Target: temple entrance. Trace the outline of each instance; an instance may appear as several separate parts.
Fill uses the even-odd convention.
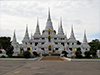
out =
[[[49,52],[50,51],[52,50],[52,46],[50,44],[48,47]]]
[[[48,47],[49,52],[49,56],[51,56],[52,52],[52,46],[50,44]]]
[[[51,51],[51,46],[49,46],[48,50]]]

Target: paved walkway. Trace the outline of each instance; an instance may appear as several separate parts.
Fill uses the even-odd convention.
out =
[[[48,60],[53,61],[51,60],[56,61],[64,61],[64,58],[57,56],[45,56],[47,57],[43,57],[39,60],[41,61]]]
[[[78,62],[61,61],[52,61],[54,60],[50,61],[41,61],[29,60],[31,61],[27,60],[0,60],[0,75],[100,75],[100,62],[80,62],[76,61]]]

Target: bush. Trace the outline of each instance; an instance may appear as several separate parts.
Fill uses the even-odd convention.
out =
[[[24,50],[23,55],[25,58],[30,58],[30,54],[31,55],[29,51],[25,51]]]
[[[22,56],[11,56],[14,58],[25,58]]]
[[[5,56],[3,55],[0,57],[5,58]]]
[[[8,54],[8,57],[11,58],[12,58],[12,54]]]
[[[62,51],[62,55],[63,53],[66,58],[68,53],[66,51]]]
[[[75,52],[76,58],[82,58],[82,56],[80,51],[77,51]]]
[[[87,51],[84,53],[86,58],[90,58],[91,52],[89,51]]]
[[[90,51],[93,57],[97,56],[96,55],[96,51],[92,51],[94,50]]]

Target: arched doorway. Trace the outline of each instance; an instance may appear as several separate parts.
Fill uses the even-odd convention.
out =
[[[49,46],[48,50],[51,51],[51,46]]]
[[[50,44],[48,47],[49,52],[50,51],[52,50],[52,46]]]
[[[34,51],[33,54],[35,57],[40,56],[37,54],[38,53]]]
[[[50,44],[48,47],[49,52],[49,56],[51,56],[52,52],[52,46]]]

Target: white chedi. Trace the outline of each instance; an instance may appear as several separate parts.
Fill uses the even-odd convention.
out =
[[[56,30],[54,30],[50,14],[50,9],[48,13],[48,18],[47,20],[45,29],[42,31],[42,35],[40,32],[38,18],[37,20],[37,24],[35,32],[33,35],[32,34],[30,39],[28,31],[28,26],[26,26],[25,36],[24,37],[22,41],[22,44],[18,44],[16,39],[15,30],[14,32],[13,41],[12,39],[12,44],[14,48],[13,52],[14,50],[13,56],[16,56],[20,54],[21,53],[21,49],[22,47],[23,51],[27,51],[28,49],[31,53],[33,52],[37,52],[39,55],[42,51],[42,54],[49,54],[51,50],[52,52],[52,54],[57,54],[61,55],[60,54],[64,49],[67,52],[69,57],[71,57],[71,55],[73,52],[74,54],[78,47],[79,48],[80,48],[82,52],[82,55],[84,55],[84,52],[90,49],[90,47],[87,42],[86,34],[84,31],[84,34],[83,43],[79,45],[78,43],[77,45],[77,41],[74,35],[73,25],[71,29],[71,34],[69,39],[68,40],[67,35],[64,34],[62,24],[62,19],[60,19],[60,23],[58,24],[60,24],[58,29],[58,33],[56,33]],[[84,50],[83,48],[84,46]]]

